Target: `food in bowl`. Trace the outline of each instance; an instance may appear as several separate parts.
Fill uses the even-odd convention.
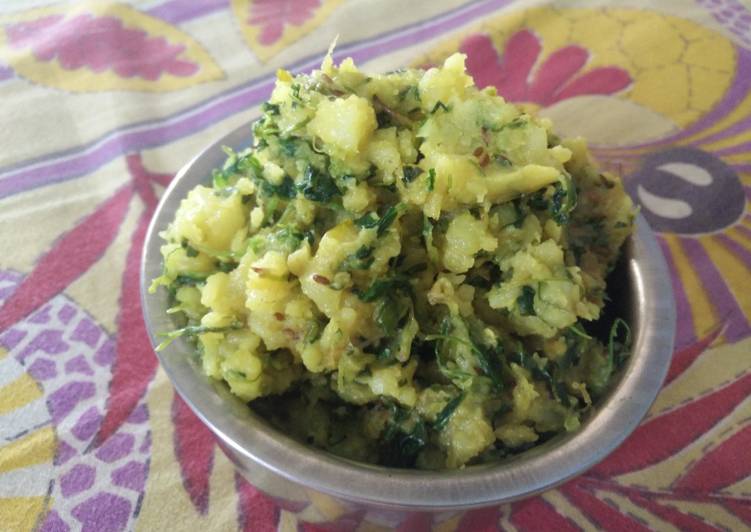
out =
[[[629,349],[629,325],[615,318],[602,341],[591,333],[608,298],[606,280],[633,228],[634,209],[618,177],[596,169],[582,139],[562,140],[551,132],[552,123],[521,111],[488,88],[478,90],[465,70],[463,54],[454,54],[441,67],[367,76],[348,59],[336,66],[328,55],[319,71],[294,77],[282,70],[261,118],[253,126],[254,147],[239,153],[228,150],[227,162],[213,173],[213,183],[193,188],[162,235],[163,273],[151,285],[168,289],[174,305],[168,310],[186,322],[164,341],[185,335],[194,341],[207,376],[220,380],[272,424],[308,444],[354,460],[396,467],[451,469],[511,456],[577,427],[607,389]]]

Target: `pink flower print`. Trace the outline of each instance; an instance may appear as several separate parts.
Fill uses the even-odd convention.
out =
[[[590,94],[614,94],[628,87],[632,80],[628,72],[618,67],[599,67],[580,75],[590,56],[588,50],[575,45],[569,45],[553,52],[532,76],[532,70],[539,61],[542,48],[539,38],[528,30],[520,30],[511,36],[501,57],[487,35],[477,34],[469,36],[461,43],[460,48],[467,56],[467,68],[480,88],[491,85],[496,87],[501,95],[509,101],[534,103],[546,106],[571,97]]]
[[[320,0],[257,0],[251,4],[251,11],[248,24],[262,27],[258,40],[261,44],[267,46],[274,44],[282,37],[285,25],[301,26],[312,17],[321,4]]]
[[[121,20],[114,17],[96,17],[87,13],[70,18],[60,15],[53,15],[27,22],[19,22],[6,27],[9,44],[16,49],[30,48],[36,60],[48,62],[57,59],[61,67],[67,70],[86,68],[99,73],[110,69],[123,78],[139,77],[153,82],[165,73],[181,77],[191,76],[199,70],[198,64],[178,58],[185,50],[184,45],[172,45],[163,37],[151,37],[143,30],[125,28]]]

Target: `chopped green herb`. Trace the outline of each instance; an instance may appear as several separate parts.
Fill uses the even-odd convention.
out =
[[[179,285],[193,285],[200,284],[205,282],[209,274],[189,274],[185,273],[177,276],[176,277],[174,282]]]
[[[627,356],[631,343],[631,330],[628,324],[622,318],[616,318],[612,324],[608,339],[608,356],[612,360],[616,367],[620,367]],[[623,328],[623,340],[618,342],[619,333],[619,328]]]
[[[473,344],[473,348],[477,354],[479,365],[483,373],[492,381],[494,388],[498,391],[503,390],[504,386],[502,376],[502,366],[501,362],[502,350],[502,346],[499,344],[496,349],[490,349],[483,346],[478,346]]]
[[[577,323],[577,324],[570,326],[569,329],[575,335],[585,339],[591,340],[593,338],[585,332],[581,326]]]
[[[298,186],[304,197],[312,201],[325,203],[331,201],[333,197],[341,195],[341,193],[332,177],[329,174],[318,171],[310,164],[306,170],[303,180]]]
[[[261,178],[263,173],[263,166],[255,156],[249,154],[239,159],[237,163],[237,168],[238,172],[250,177]]]
[[[374,318],[376,323],[383,331],[387,337],[391,337],[397,333],[397,327],[403,309],[400,306],[398,301],[393,297],[387,296],[378,300],[374,313]]]
[[[558,378],[558,374],[550,372],[547,368],[551,364],[544,365],[545,359],[538,361],[537,356],[531,356],[526,353],[520,343],[517,351],[511,354],[510,361],[518,364],[525,369],[529,371],[535,379],[545,382],[550,390],[555,399],[565,406],[570,406],[570,401],[564,384]],[[558,366],[553,365],[553,370],[557,369]]]
[[[218,189],[223,189],[228,186],[230,174],[226,172],[221,170],[215,169],[212,173],[213,188]]]
[[[423,216],[423,223],[422,234],[425,245],[426,251],[430,260],[433,264],[437,264],[440,258],[438,251],[434,244],[433,239],[434,224],[427,216]]]
[[[368,246],[362,246],[355,252],[354,257],[357,259],[366,259],[372,257],[373,248]]]
[[[512,121],[502,126],[503,128],[514,129],[520,128],[524,126],[528,123],[523,115],[513,119]]]
[[[439,99],[433,107],[430,112],[430,114],[434,114],[435,113],[440,109],[444,111],[445,112],[449,112],[450,108],[445,104],[441,101]]]
[[[399,100],[402,101],[406,100],[409,96],[419,101],[419,88],[415,85],[411,85],[404,88],[399,91],[398,96]]]
[[[549,207],[549,203],[545,196],[546,189],[545,188],[533,194],[529,197],[528,204],[533,209],[541,211],[546,211]]]
[[[309,233],[303,233],[293,227],[282,227],[277,230],[269,234],[264,237],[265,249],[268,250],[280,251],[289,254],[298,249],[304,240],[309,240],[312,235]]]
[[[521,294],[517,298],[516,303],[519,310],[519,314],[523,316],[528,316],[535,315],[534,304],[535,290],[531,286],[527,285],[522,287]]]
[[[566,388],[565,384],[559,380],[551,380],[551,390],[555,399],[563,405],[567,407],[571,406],[571,402]]]
[[[377,236],[382,236],[388,229],[395,220],[399,212],[399,206],[390,206],[384,214],[379,221],[377,231]]]
[[[575,208],[577,204],[577,197],[576,186],[571,179],[555,184],[555,190],[550,202],[550,211],[553,218],[559,225],[564,225],[568,223],[571,213]]]
[[[267,113],[271,115],[279,115],[280,113],[280,109],[278,104],[273,104],[269,102],[264,102],[261,107],[262,112]]]
[[[183,336],[193,337],[204,333],[221,332],[225,332],[241,328],[241,324],[234,324],[224,327],[209,327],[201,325],[197,325],[187,326],[168,333],[162,333],[158,335],[166,338],[156,347],[156,351],[160,351],[164,349],[176,339]]]
[[[432,426],[433,430],[440,431],[444,429],[452,415],[464,398],[464,393],[460,393],[459,395],[450,400],[437,416]]]
[[[527,213],[526,205],[522,203],[522,198],[518,198],[511,201],[512,205],[513,205],[516,217],[515,221],[513,223],[514,227],[519,228],[523,226]]]
[[[384,110],[385,111],[380,111],[376,113],[376,120],[378,129],[384,129],[395,125],[392,119],[392,117],[388,112]]]
[[[427,432],[424,422],[412,412],[391,403],[389,407],[391,413],[388,425],[382,435],[379,447],[381,464],[392,467],[413,467],[419,453],[427,445]]]
[[[223,376],[228,379],[243,380],[247,379],[247,375],[243,372],[237,370],[230,369],[223,371]]]
[[[405,184],[408,184],[415,180],[419,175],[423,173],[423,171],[420,167],[408,165],[403,167],[403,180]]]
[[[517,342],[517,349],[509,355],[509,360],[530,371],[531,371],[537,368],[537,364],[536,363],[531,356],[527,354],[521,342]]]
[[[367,213],[361,217],[354,220],[355,224],[362,228],[368,229],[376,227],[379,225],[379,220],[374,213]]]
[[[395,109],[391,108],[380,100],[377,95],[373,95],[373,106],[376,112],[376,117],[379,127],[389,127],[393,126],[408,127],[408,128],[413,126],[412,120]],[[380,125],[384,122],[383,126]]]
[[[225,262],[220,261],[216,264],[218,268],[221,272],[228,273],[232,271],[237,268],[238,264],[233,262]]]
[[[236,173],[240,172],[239,166],[240,158],[237,152],[228,147],[225,146],[221,149],[228,155],[221,169],[214,169],[212,172],[213,187],[218,190],[224,189],[229,186],[230,180]]]
[[[279,145],[282,153],[288,157],[295,157],[297,150],[297,144],[294,138],[279,138]]]
[[[383,236],[383,235],[393,223],[397,217],[401,208],[400,205],[391,205],[379,219],[374,213],[368,213],[354,220],[354,223],[361,228],[368,229],[377,228],[377,237]]]
[[[338,269],[342,271],[365,270],[371,266],[375,259],[372,254],[374,250],[372,247],[363,245],[354,253],[349,255],[344,259]]]
[[[411,286],[406,278],[399,276],[389,278],[376,280],[370,286],[367,290],[358,294],[359,298],[365,302],[373,302],[387,294],[396,292],[398,290],[408,293],[411,291]]]
[[[384,346],[378,351],[376,355],[377,358],[380,362],[389,363],[396,361],[395,357],[394,348],[393,342],[387,342],[385,346]]]
[[[300,90],[301,92],[301,85],[298,83],[293,83],[291,86],[291,92],[292,98],[298,101],[298,102],[301,101]]]
[[[286,199],[292,199],[296,196],[297,192],[294,182],[290,176],[285,176],[280,184],[275,185],[262,178],[255,178],[256,183],[260,188],[262,195],[268,197],[278,197]]]
[[[436,174],[435,169],[431,168],[430,167],[429,172],[427,178],[427,189],[430,193],[434,190],[435,180]]]
[[[279,130],[278,125],[271,119],[270,115],[265,115],[253,124],[253,137],[259,141],[267,139],[278,134]]]
[[[484,347],[478,347],[475,343],[470,340],[447,334],[450,329],[446,328],[445,321],[442,330],[442,334],[432,335],[425,336],[429,340],[439,340],[456,342],[469,348],[475,355],[478,367],[483,374],[490,379],[496,391],[501,391],[504,387],[502,375],[501,353],[503,348],[500,345],[494,350]]]
[[[312,321],[309,326],[304,338],[304,342],[307,344],[311,344],[319,339],[322,333],[322,329],[321,324],[317,321]]]

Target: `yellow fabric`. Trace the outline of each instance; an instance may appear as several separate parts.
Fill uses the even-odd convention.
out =
[[[751,88],[751,4],[742,1],[544,0],[534,3],[510,0],[404,2],[400,0],[261,0],[34,2],[11,0],[0,5],[0,255],[0,529],[22,530],[90,527],[97,530],[296,529],[301,523],[366,531],[431,527],[436,530],[606,528],[696,529],[700,524],[740,531],[751,526],[751,423],[749,354],[751,350]],[[155,203],[172,176],[203,147],[256,117],[280,67],[296,72],[313,69],[338,35],[338,56],[352,55],[365,70],[384,71],[406,66],[428,66],[461,49],[478,83],[496,85],[503,95],[553,119],[560,134],[585,135],[604,168],[620,173],[657,235],[672,275],[678,321],[675,356],[668,381],[640,429],[598,468],[544,494],[515,503],[453,515],[396,515],[375,511],[360,514],[352,506],[306,489],[264,483],[265,495],[244,482],[158,370],[141,326],[137,276],[140,244]]]

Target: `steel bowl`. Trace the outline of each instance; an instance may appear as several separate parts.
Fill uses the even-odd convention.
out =
[[[625,440],[648,411],[662,385],[671,358],[675,325],[675,310],[670,278],[658,243],[643,217],[638,215],[635,233],[627,244],[620,276],[608,288],[616,291],[620,314],[630,321],[633,335],[632,353],[609,393],[599,402],[593,414],[575,432],[558,437],[506,461],[450,471],[434,472],[386,468],[350,461],[300,443],[271,427],[244,403],[230,394],[225,385],[207,378],[200,370],[200,361],[191,344],[179,338],[156,355],[178,393],[215,436],[223,450],[250,482],[278,499],[297,502],[324,501],[339,512],[366,508],[392,512],[455,511],[512,501],[547,490],[579,474],[601,461]],[[221,166],[226,156],[221,147],[226,146],[239,150],[248,146],[252,135],[247,124],[212,144],[181,169],[163,195],[147,232],[141,270],[141,295],[145,321],[153,345],[160,343],[159,334],[176,328],[165,311],[169,304],[166,289],[150,295],[146,291],[152,279],[161,274],[160,233],[174,217],[180,202],[195,185],[210,183],[212,170]]]

